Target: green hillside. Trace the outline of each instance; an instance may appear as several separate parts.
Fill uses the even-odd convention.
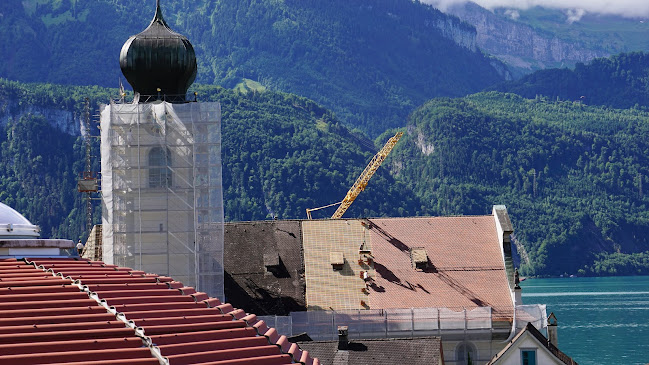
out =
[[[290,94],[267,91],[241,93],[213,86],[195,86],[200,100],[219,100],[223,110],[223,140],[222,144],[225,214],[227,220],[249,220],[306,218],[305,209],[326,205],[341,200],[377,149],[371,143],[352,134],[327,110],[310,100]],[[85,95],[92,100],[93,107],[118,93],[115,89],[92,88],[10,82],[0,79],[0,121],[7,120],[6,124],[0,123],[0,143],[2,147],[0,165],[0,200],[22,212],[34,223],[41,226],[44,237],[77,238],[83,235],[85,211],[80,194],[76,193],[76,181],[83,167],[84,152],[81,139],[59,131],[66,112],[78,120]],[[385,168],[378,171],[369,186],[348,212],[348,216],[399,216],[420,214],[423,209],[418,199],[401,183],[396,181]],[[318,218],[330,216],[334,211],[322,211]],[[98,211],[94,220],[99,223],[100,215]],[[99,155],[96,145],[93,154]],[[93,169],[98,171],[98,161]]]
[[[649,272],[649,198],[645,192],[649,180],[649,113],[631,109],[621,110],[585,106],[579,103],[549,101],[543,98],[528,100],[516,95],[491,92],[478,94],[461,99],[438,99],[430,101],[413,113],[408,128],[409,133],[395,150],[390,161],[401,166],[396,178],[404,182],[437,214],[484,214],[492,204],[506,204],[511,215],[525,274],[636,274]]]
[[[318,102],[336,113],[338,118],[350,126],[360,128],[374,137],[388,128],[400,126],[411,111],[426,100],[439,96],[461,96],[475,92],[502,80],[486,56],[457,45],[437,28],[446,27],[446,33],[470,40],[476,33],[472,27],[425,5],[408,0],[339,0],[325,1],[303,0],[232,0],[210,1],[168,0],[162,2],[163,12],[171,27],[187,36],[195,46],[199,63],[198,82],[234,88],[247,78],[268,88],[302,95]],[[118,63],[120,49],[129,36],[143,30],[153,16],[155,1],[97,0],[80,1],[58,0],[3,0],[0,5],[0,77],[29,82],[46,82],[62,84],[116,86],[121,75]]]
[[[577,274],[600,275],[649,273],[649,199],[646,192],[649,181],[649,113],[636,109],[618,110],[544,98],[526,99],[516,95],[488,92],[457,99],[433,99],[413,112],[401,141],[348,212],[347,217],[488,214],[494,204],[506,204],[515,226],[515,239],[525,275]],[[378,138],[375,146],[353,134],[325,108],[307,99],[289,94],[244,88],[244,93],[211,86],[195,86],[200,100],[218,100],[223,104],[223,164],[225,212],[227,220],[290,219],[305,217],[305,209],[340,201],[373,154],[395,131],[388,131]],[[83,237],[83,206],[75,185],[83,156],[80,139],[60,131],[65,114],[81,113],[85,94],[95,104],[117,94],[117,90],[9,82],[0,79],[0,128],[1,158],[0,169],[0,200],[13,206],[43,228],[43,237]],[[315,218],[325,218],[333,211],[314,212]]]
[[[568,69],[552,69],[537,71],[518,80],[501,84],[493,88],[495,90],[519,94],[527,98],[534,98],[540,95],[555,99],[578,101],[591,105],[600,105],[618,108],[627,108],[637,106],[649,107],[649,57],[649,53],[635,52],[621,54],[607,58],[596,59],[586,65],[578,63],[574,70]]]

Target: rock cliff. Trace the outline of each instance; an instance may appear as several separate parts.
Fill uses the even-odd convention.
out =
[[[578,62],[587,62],[595,58],[610,56],[606,51],[590,49],[581,44],[562,40],[552,34],[540,32],[527,25],[497,15],[473,3],[468,3],[464,5],[449,8],[447,12],[474,26],[477,33],[476,40],[477,46],[500,59],[504,62],[522,71],[572,65]]]
[[[475,52],[478,50],[476,36],[477,36],[476,29],[454,17],[439,17],[431,24],[443,34],[443,36],[452,40],[460,46]]]

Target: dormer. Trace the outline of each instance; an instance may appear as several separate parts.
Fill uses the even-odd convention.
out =
[[[412,267],[417,271],[421,271],[425,270],[428,266],[428,257],[425,248],[421,247],[411,247],[410,250],[410,255]]]
[[[338,271],[342,270],[344,265],[344,257],[342,252],[337,251],[333,251],[331,252],[330,253],[330,263],[333,269],[333,270]]]

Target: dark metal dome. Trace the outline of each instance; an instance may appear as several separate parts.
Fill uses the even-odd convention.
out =
[[[120,55],[120,65],[122,72],[134,91],[143,95],[182,95],[183,99],[189,87],[195,79],[197,71],[197,63],[194,48],[186,37],[171,30],[164,19],[160,7],[160,0],[157,0],[156,11],[155,15],[149,26],[142,32],[129,38],[123,46]]]

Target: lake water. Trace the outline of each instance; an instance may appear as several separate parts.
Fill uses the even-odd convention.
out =
[[[622,364],[649,364],[649,276],[632,277],[568,278],[538,279],[528,279],[521,283],[524,304],[547,304],[547,314],[554,312],[558,322],[558,336],[559,348],[581,365]]]

